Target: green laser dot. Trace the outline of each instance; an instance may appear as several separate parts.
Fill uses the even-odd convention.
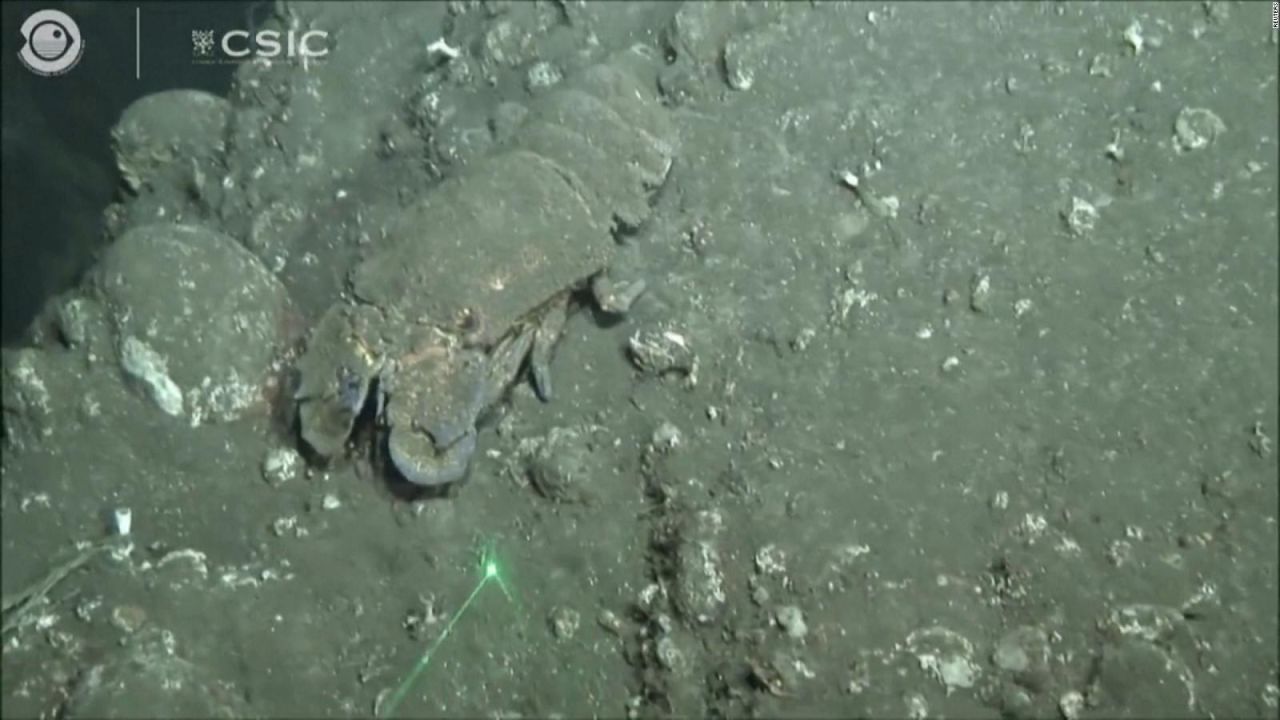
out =
[[[439,648],[449,636],[454,626],[466,613],[479,593],[490,580],[495,580],[509,600],[515,603],[515,599],[509,591],[499,572],[498,563],[489,556],[493,553],[491,548],[485,551],[485,558],[483,562],[484,574],[463,603],[446,624],[439,637],[427,647],[415,665],[402,681],[389,696],[386,704],[377,709],[377,716],[388,717],[394,713],[416,680],[427,667]]]

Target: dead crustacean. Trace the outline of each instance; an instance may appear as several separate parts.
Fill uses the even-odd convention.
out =
[[[445,181],[416,205],[406,209],[390,231],[386,245],[355,268],[350,279],[356,302],[333,305],[316,327],[300,362],[299,414],[303,439],[322,457],[339,452],[375,385],[378,414],[385,426],[387,455],[406,480],[427,487],[463,479],[476,448],[477,421],[501,396],[527,364],[536,393],[545,400],[552,394],[548,366],[576,290],[589,289],[595,303],[608,312],[623,312],[643,289],[643,281],[615,279],[618,230],[635,229],[649,216],[649,195],[665,181],[674,153],[675,133],[652,88],[653,60],[634,49],[595,67],[534,103],[510,146],[469,166],[462,175]]]

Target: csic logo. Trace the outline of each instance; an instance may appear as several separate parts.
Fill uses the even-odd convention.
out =
[[[83,43],[78,25],[67,14],[56,10],[42,10],[34,13],[25,20],[20,29],[24,44],[18,54],[21,61],[31,72],[45,76],[56,76],[67,72],[79,62],[83,51]]]
[[[192,30],[192,50],[196,62],[213,63],[236,62],[255,59],[300,59],[305,62],[325,57],[329,52],[327,31],[313,30],[302,32],[290,31],[260,30],[255,33],[237,29],[222,33],[220,37],[214,30]]]

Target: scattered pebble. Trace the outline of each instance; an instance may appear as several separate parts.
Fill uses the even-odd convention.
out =
[[[164,412],[172,416],[179,416],[183,414],[183,393],[169,375],[167,360],[147,344],[133,336],[127,336],[121,345],[121,366],[125,373],[139,381],[148,391],[151,398]]]
[[[1006,510],[1009,506],[1009,492],[1002,490],[995,493],[990,502],[991,508],[997,510]]]
[[[529,68],[526,78],[526,87],[531,92],[535,92],[549,88],[559,83],[563,78],[562,72],[552,63],[545,61],[539,61]]]
[[[685,336],[671,328],[660,327],[638,331],[629,338],[627,348],[629,357],[635,367],[643,373],[655,376],[664,376],[668,374],[684,375],[688,386],[696,386],[697,380],[698,360]]]
[[[753,603],[757,606],[762,607],[768,604],[771,600],[771,596],[767,588],[760,582],[758,577],[749,578],[750,597]]]
[[[942,684],[949,694],[957,688],[973,688],[982,672],[982,668],[974,660],[975,650],[972,642],[960,634],[941,626],[933,626],[912,632],[907,638],[906,647],[909,652],[916,656],[919,666],[926,674]]]
[[[1184,108],[1179,113],[1174,122],[1174,143],[1178,152],[1188,152],[1202,149],[1207,147],[1226,131],[1226,126],[1219,116],[1206,108]]]
[[[545,437],[529,439],[521,442],[520,453],[524,467],[524,475],[538,494],[545,498],[559,502],[584,502],[590,493],[587,481],[591,476],[589,457],[591,451],[589,435],[574,428],[555,427]]]
[[[97,611],[101,607],[103,600],[99,597],[95,597],[80,602],[75,608],[74,613],[79,620],[87,623],[93,621]]]
[[[705,625],[714,622],[723,609],[727,599],[721,555],[715,541],[716,537],[721,531],[722,519],[718,510],[699,511],[690,526],[692,535],[681,545],[676,558],[676,580],[673,599],[677,610],[686,621]]]
[[[990,276],[987,274],[975,273],[971,279],[969,303],[971,310],[977,313],[984,313],[988,310],[990,293]]]
[[[681,432],[678,427],[669,422],[663,422],[655,430],[652,436],[651,441],[652,445],[657,449],[664,452],[669,452],[678,448],[683,444],[683,437]]]
[[[687,666],[686,657],[677,645],[673,638],[668,635],[661,638],[656,642],[655,654],[660,665],[665,669],[674,673],[681,674]]]
[[[291,532],[301,536],[302,532],[298,524],[298,520],[296,516],[287,516],[278,518],[271,523],[271,530],[274,535],[278,537],[282,537]]]
[[[1094,56],[1089,65],[1088,72],[1091,77],[1111,78],[1113,74],[1112,66],[1110,58],[1106,55],[1101,53]]]
[[[1091,203],[1079,197],[1073,197],[1069,210],[1063,212],[1063,218],[1071,234],[1075,236],[1081,236],[1092,232],[1096,226],[1099,215],[1097,208]]]
[[[754,559],[756,572],[765,575],[777,575],[784,574],[786,570],[785,564],[786,554],[774,544],[768,544],[758,550]]]
[[[810,327],[806,327],[800,331],[790,343],[791,349],[795,352],[802,352],[806,350],[816,335],[816,330]]]
[[[88,328],[89,324],[87,307],[89,302],[82,298],[76,298],[57,304],[55,312],[55,319],[60,337],[68,347],[76,347],[83,344],[88,336],[89,332]]]
[[[787,605],[778,608],[775,613],[775,621],[791,640],[802,640],[807,636],[808,630],[802,611],[795,605]]]
[[[1032,669],[1042,669],[1047,665],[1050,651],[1048,638],[1044,630],[1031,626],[1020,626],[1007,633],[998,640],[991,656],[992,664],[1004,672],[1013,674],[1024,673]]]
[[[126,634],[132,634],[138,631],[148,620],[147,612],[136,605],[120,605],[112,609],[110,620],[111,624]]]
[[[1074,720],[1079,717],[1085,706],[1085,698],[1081,692],[1073,690],[1065,693],[1060,697],[1058,705],[1060,713],[1065,720]]]
[[[285,447],[278,447],[268,452],[262,463],[262,475],[268,484],[277,485],[296,478],[303,462],[299,453],[291,448]]]
[[[571,608],[563,607],[557,607],[552,611],[549,619],[552,633],[558,640],[567,640],[572,638],[576,633],[580,625],[580,614]]]
[[[732,37],[726,42],[723,54],[723,62],[725,73],[725,80],[731,89],[741,91],[749,90],[754,84],[758,70],[762,68],[772,53],[771,47],[773,43],[771,34],[763,30],[745,32]]]
[[[663,586],[658,583],[651,583],[641,590],[637,598],[637,604],[638,608],[647,613],[655,609],[661,601],[665,601],[666,596]]]
[[[608,609],[604,609],[597,615],[597,624],[602,628],[614,635],[622,635],[623,623],[620,617],[615,613]]]

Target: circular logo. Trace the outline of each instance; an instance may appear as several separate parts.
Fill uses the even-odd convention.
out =
[[[41,75],[52,76],[64,74],[77,64],[83,51],[83,43],[78,26],[71,17],[61,11],[45,9],[34,13],[25,20],[20,29],[24,44],[18,56],[30,71]]]

